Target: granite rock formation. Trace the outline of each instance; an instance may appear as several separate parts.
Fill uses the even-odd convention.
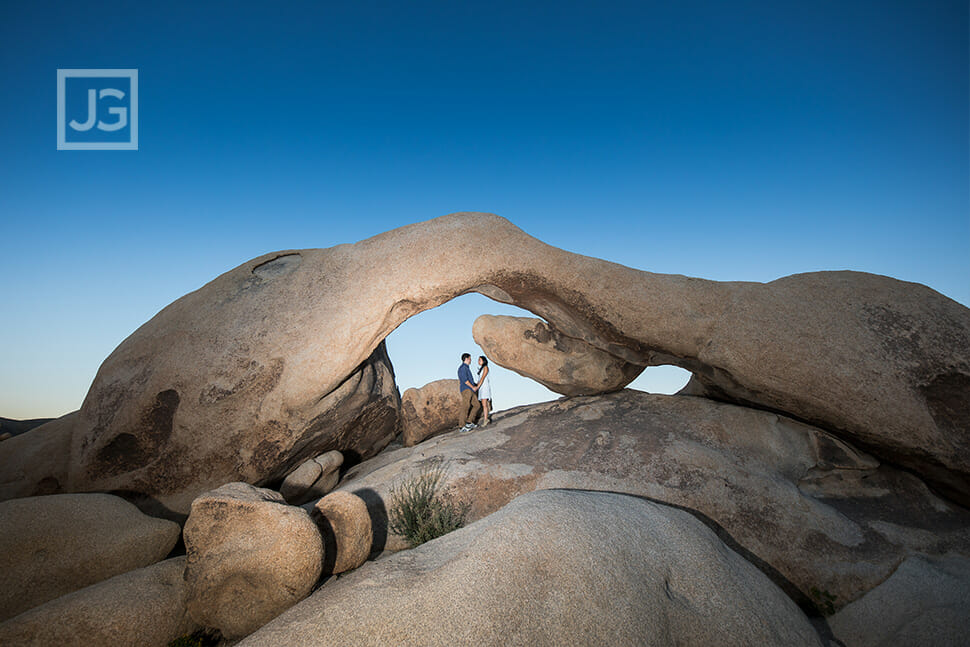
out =
[[[228,639],[245,636],[309,594],[322,572],[323,544],[316,526],[304,509],[287,505],[278,493],[242,483],[231,483],[196,498],[184,530],[187,559],[185,573],[187,610],[191,618],[202,626],[219,629]]]
[[[319,589],[312,596],[240,643],[240,647],[265,647],[281,645],[424,645],[526,645],[539,647],[569,645],[735,646],[822,647],[817,634],[798,608],[758,570],[719,541],[715,534],[687,513],[632,497],[603,493],[548,491],[523,495],[492,516],[409,551],[373,563]]]
[[[805,609],[822,611],[829,602],[838,608],[877,586],[912,552],[943,554],[951,550],[970,554],[970,511],[937,496],[916,476],[884,464],[828,433],[784,416],[697,397],[653,395],[627,389],[610,395],[577,397],[500,413],[489,426],[469,434],[449,433],[409,448],[388,451],[349,470],[337,491],[369,493],[376,519],[395,484],[415,474],[432,461],[448,466],[443,486],[470,505],[469,519],[478,519],[498,510],[519,494],[541,489],[564,488],[629,493],[688,509],[711,524],[730,546],[756,563]],[[401,547],[395,535],[379,532],[375,536],[389,538],[378,549]]]
[[[263,484],[281,478],[308,458],[334,448],[366,459],[384,447],[397,430],[398,400],[382,341],[408,317],[471,291],[530,310],[559,332],[637,366],[674,364],[695,374],[693,392],[786,414],[838,435],[885,461],[906,467],[955,500],[970,503],[970,310],[924,286],[860,272],[821,272],[791,276],[767,283],[719,282],[646,272],[560,250],[528,236],[506,220],[490,214],[459,213],[394,230],[348,246],[272,253],[249,261],[172,303],[131,335],[104,361],[73,425],[65,491],[122,490],[182,513],[196,494],[231,479]],[[16,463],[25,446],[0,443],[0,465]],[[478,263],[457,265],[447,260],[474,255]],[[14,477],[4,472],[0,478],[9,497]]]
[[[170,521],[148,517],[127,501],[112,495],[91,493],[87,494],[66,494],[23,498],[0,502],[0,570],[4,577],[4,585],[0,589],[0,620],[12,617],[26,610],[71,592],[128,571],[150,565],[165,558],[177,542],[180,530],[177,524]]]
[[[185,557],[178,557],[143,568],[127,572],[55,599],[0,624],[0,644],[8,646],[107,647],[166,647],[172,641],[199,628],[187,615],[183,602]]]
[[[419,388],[407,389],[402,396],[401,417],[402,441],[405,446],[412,446],[440,433],[454,430],[460,427],[459,414],[462,403],[457,379],[442,379],[427,384]]]
[[[642,372],[644,367],[624,361],[581,340],[565,336],[541,320],[533,318],[489,315],[482,315],[475,320],[473,327],[474,339],[491,361],[542,384],[554,392],[569,396],[601,394],[618,390],[626,386]]]

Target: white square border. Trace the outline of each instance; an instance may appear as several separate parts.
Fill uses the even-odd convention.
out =
[[[138,150],[138,69],[57,69],[57,150]],[[130,139],[126,142],[66,142],[65,121],[66,115],[65,98],[66,78],[70,77],[105,78],[130,78],[130,106],[129,111]]]

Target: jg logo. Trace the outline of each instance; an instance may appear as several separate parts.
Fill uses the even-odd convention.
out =
[[[138,150],[138,69],[57,69],[57,150]]]

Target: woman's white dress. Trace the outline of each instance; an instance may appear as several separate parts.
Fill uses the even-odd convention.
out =
[[[492,398],[491,392],[490,381],[490,371],[481,382],[478,391],[478,396],[479,400],[488,399]]]

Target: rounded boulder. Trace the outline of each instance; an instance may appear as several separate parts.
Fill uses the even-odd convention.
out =
[[[0,588],[0,621],[53,599],[122,573],[158,562],[170,552],[180,536],[178,523],[146,516],[129,502],[110,494],[86,493],[82,494],[63,494],[15,499],[0,503],[0,570],[4,575],[4,586]]]
[[[287,505],[279,493],[242,483],[230,483],[198,497],[193,503],[184,531],[187,559],[185,575],[187,610],[192,619],[204,626],[218,629],[229,639],[245,636],[309,594],[319,578],[322,567],[323,543],[317,527],[302,508]]]

